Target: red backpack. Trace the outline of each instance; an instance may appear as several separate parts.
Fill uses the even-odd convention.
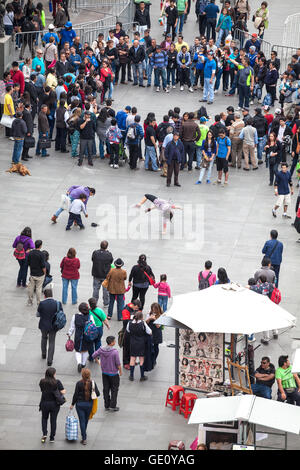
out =
[[[270,297],[271,301],[275,303],[275,304],[279,304],[281,301],[281,293],[279,289],[275,287],[272,292]]]
[[[18,242],[15,249],[13,254],[17,260],[21,260],[25,259],[25,252],[23,244],[24,243]]]

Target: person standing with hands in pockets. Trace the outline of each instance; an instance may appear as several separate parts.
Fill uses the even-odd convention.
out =
[[[229,138],[225,134],[225,130],[220,129],[219,136],[217,140],[216,161],[217,165],[218,178],[216,184],[221,184],[222,180],[222,171],[225,175],[225,179],[224,184],[228,185],[228,159],[230,154],[231,148],[231,142]]]

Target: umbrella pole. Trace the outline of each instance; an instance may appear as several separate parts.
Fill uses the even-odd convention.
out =
[[[175,328],[175,385],[179,385],[179,329],[177,328]]]

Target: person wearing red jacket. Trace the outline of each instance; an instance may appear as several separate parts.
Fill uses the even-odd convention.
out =
[[[24,74],[23,73],[19,68],[18,62],[13,62],[12,64],[12,68],[10,71],[11,78],[14,84],[15,83],[19,83],[20,87],[20,96],[22,96],[24,92],[25,84]]]
[[[72,295],[72,305],[77,304],[77,291],[78,281],[80,277],[79,271],[80,267],[80,260],[76,256],[76,251],[73,247],[68,250],[67,256],[63,258],[60,265],[62,276],[62,281],[63,285],[62,290],[62,303],[65,304],[67,303],[68,293],[68,288],[69,282],[71,283]]]

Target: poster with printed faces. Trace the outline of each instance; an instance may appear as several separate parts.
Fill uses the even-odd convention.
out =
[[[184,387],[193,389],[209,393],[213,390],[215,384],[223,383],[224,377],[224,335],[220,333],[195,333],[191,330],[180,330],[179,351],[179,384]]]

